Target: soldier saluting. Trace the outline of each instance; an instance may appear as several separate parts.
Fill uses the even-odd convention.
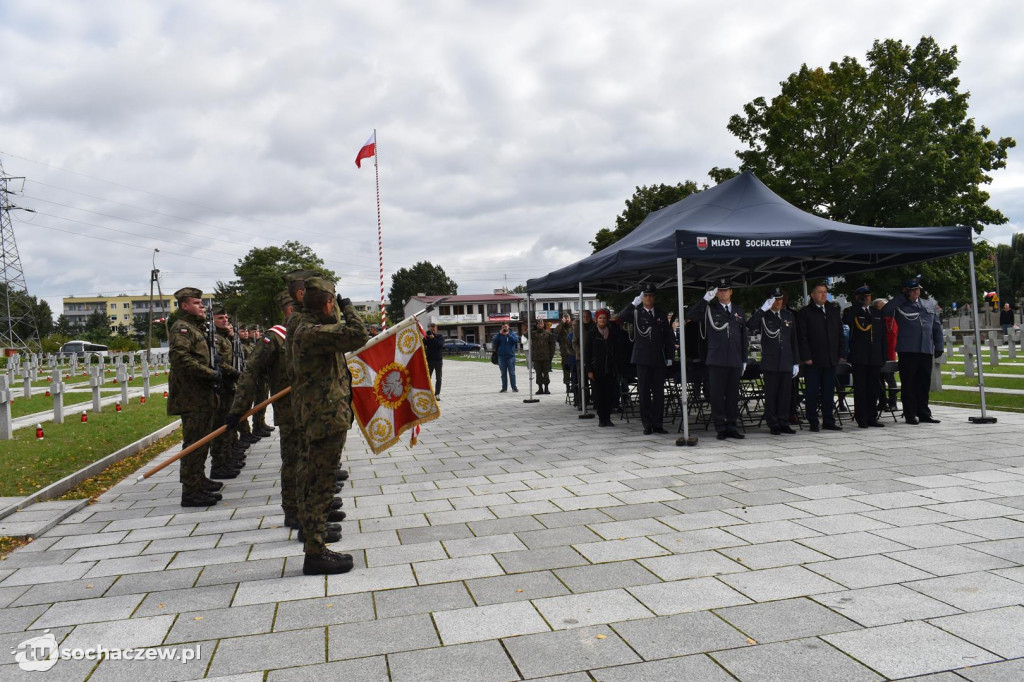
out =
[[[700,301],[688,311],[687,318],[701,325],[701,335],[707,342],[708,395],[718,440],[723,440],[727,438],[743,439],[745,435],[738,431],[740,381],[747,364],[748,337],[744,311],[739,305],[731,301],[732,285],[727,279],[718,279]]]
[[[674,335],[666,313],[654,306],[656,293],[653,288],[646,288],[616,316],[621,322],[633,325],[634,343],[630,360],[636,368],[640,413],[645,435],[653,433],[664,434],[668,432],[663,428],[664,404],[664,386],[668,367],[672,364],[675,348]]]
[[[775,288],[761,307],[753,313],[747,323],[748,330],[752,333],[759,332],[761,340],[761,357],[760,368],[763,378],[766,407],[765,420],[773,435],[796,433],[789,425],[789,418],[793,378],[799,373],[799,349],[797,337],[795,315],[785,307],[785,292],[779,288]]]
[[[186,287],[175,292],[174,297],[178,301],[179,315],[170,328],[169,349],[170,372],[168,386],[167,414],[181,416],[183,436],[182,450],[206,436],[212,429],[213,421],[219,398],[216,387],[221,378],[221,369],[211,366],[211,350],[207,341],[208,329],[201,289]],[[218,492],[224,485],[205,478],[205,463],[209,448],[208,444],[180,459],[179,476],[182,487],[181,506],[186,507],[206,507],[214,504],[222,498]]]
[[[348,572],[354,566],[351,555],[333,552],[325,546],[325,528],[329,508],[336,483],[335,476],[347,435],[353,421],[351,377],[344,354],[358,349],[370,338],[362,320],[349,299],[337,300],[334,285],[326,279],[314,277],[305,281],[305,311],[296,324],[291,349],[293,403],[298,421],[306,427],[305,451],[300,460],[300,483],[304,489],[298,500],[305,554],[303,574],[335,574]],[[336,309],[340,309],[344,321],[336,322]]]

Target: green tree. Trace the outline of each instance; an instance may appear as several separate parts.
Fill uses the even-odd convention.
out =
[[[390,325],[405,318],[404,306],[412,297],[420,293],[427,295],[456,295],[458,287],[456,282],[447,276],[443,268],[426,261],[416,263],[412,268],[400,268],[392,277],[392,283],[388,294],[389,304],[387,308],[387,313]]]
[[[762,96],[743,106],[743,114],[731,117],[727,128],[748,148],[736,152],[742,170],[750,170],[782,197],[804,210],[841,222],[868,226],[889,227],[965,225],[980,233],[985,225],[1006,223],[1006,216],[988,205],[989,194],[981,188],[991,182],[991,172],[1005,167],[1009,149],[1017,143],[1011,138],[989,139],[991,131],[968,117],[969,92],[961,91],[955,72],[959,64],[956,46],[943,51],[931,37],[924,37],[914,47],[897,40],[876,41],[866,55],[866,66],[848,56],[826,68],[803,66],[781,83],[781,92],[769,102]],[[850,283],[866,280],[882,294],[901,280],[920,271],[933,294],[943,299],[961,297],[969,283],[965,276],[967,260],[966,256],[850,279]],[[734,169],[713,168],[710,174],[719,183],[737,173]]]
[[[661,184],[649,186],[636,186],[633,196],[625,201],[626,208],[615,219],[615,229],[601,228],[590,243],[595,253],[618,241],[630,233],[641,224],[648,214],[675,203],[707,187],[700,188],[695,182],[688,180],[674,185]]]
[[[73,325],[67,317],[66,315],[62,314],[57,318],[52,334],[63,336],[70,338],[73,332],[77,329],[77,325]]]
[[[1000,244],[996,247],[999,275],[999,290],[1000,300],[1011,303],[1012,307],[1017,308],[1024,294],[1024,233],[1017,233],[1012,236],[1010,244]]]
[[[54,323],[51,309],[48,302],[27,294],[26,290],[12,289],[8,297],[7,292],[7,283],[0,281],[0,296],[10,303],[10,313],[13,324],[13,331],[18,338],[27,343],[34,349],[38,349],[39,340],[52,332]],[[36,337],[32,329],[33,321],[39,336]],[[5,325],[2,332],[6,338],[7,330]],[[5,319],[3,325],[8,324]]]
[[[109,345],[111,337],[110,326],[110,322],[105,312],[98,310],[92,313],[87,319],[82,330],[82,339],[95,343],[105,345]]]
[[[237,279],[227,283],[218,281],[212,296],[233,316],[241,323],[257,323],[266,328],[282,319],[275,300],[276,295],[287,287],[284,278],[288,272],[299,269],[315,270],[332,280],[336,279],[335,273],[325,267],[324,261],[307,246],[295,241],[287,241],[280,247],[254,248],[234,266],[234,272]]]

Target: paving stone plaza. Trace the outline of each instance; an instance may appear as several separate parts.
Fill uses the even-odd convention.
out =
[[[0,680],[53,680],[381,680],[508,681],[524,679],[599,680],[801,681],[906,679],[989,682],[1024,680],[1024,415],[998,413],[998,425],[968,424],[969,411],[936,407],[940,425],[892,424],[886,428],[776,436],[750,429],[744,441],[717,441],[702,430],[698,447],[675,447],[673,436],[643,436],[638,422],[600,429],[553,394],[526,405],[526,371],[519,367],[520,393],[499,394],[498,369],[488,364],[445,362],[441,419],[426,425],[416,448],[397,447],[374,457],[353,431],[344,457],[353,476],[345,496],[344,539],[332,547],[353,554],[357,568],[345,576],[301,576],[302,552],[279,508],[277,434],[253,446],[243,476],[227,483],[222,502],[208,510],[182,510],[176,464],[143,483],[128,479],[0,563]],[[195,660],[59,660],[46,672],[24,671],[12,654],[23,641],[52,633],[62,653],[83,647],[159,647],[158,654],[196,653]]]

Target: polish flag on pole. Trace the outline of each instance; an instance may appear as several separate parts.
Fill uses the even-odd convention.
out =
[[[356,168],[361,168],[361,160],[375,156],[375,130],[370,137],[359,151],[355,160]]]

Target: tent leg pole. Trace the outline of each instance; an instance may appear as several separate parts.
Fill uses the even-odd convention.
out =
[[[579,324],[579,342],[580,354],[578,360],[577,373],[579,380],[580,391],[579,398],[582,408],[582,414],[577,418],[582,419],[590,419],[594,418],[594,414],[588,413],[586,396],[587,394],[587,376],[585,360],[585,339],[586,335],[583,318],[584,306],[583,284],[581,280],[579,284],[578,296],[580,313]]]
[[[527,319],[527,328],[526,332],[528,352],[527,353],[527,364],[529,388],[528,398],[523,400],[523,403],[531,404],[540,402],[539,399],[534,398],[532,390],[532,377],[533,373],[532,356],[532,323],[533,319],[531,301],[531,296],[527,292],[527,309],[526,313]]]
[[[680,393],[681,415],[683,430],[683,437],[676,439],[676,446],[690,446],[697,445],[698,437],[691,437],[689,432],[688,415],[686,352],[684,307],[683,264],[682,259],[677,257],[676,261],[677,279],[677,296],[678,304],[677,319],[679,323],[680,353],[679,363],[680,367]]]
[[[979,382],[979,389],[981,412],[981,417],[969,417],[969,422],[982,424],[997,423],[996,417],[987,417],[983,362],[982,364],[978,307],[978,301],[974,253],[973,248],[969,253],[969,260],[971,279],[972,303],[972,309],[975,343],[977,351],[976,358]]]

